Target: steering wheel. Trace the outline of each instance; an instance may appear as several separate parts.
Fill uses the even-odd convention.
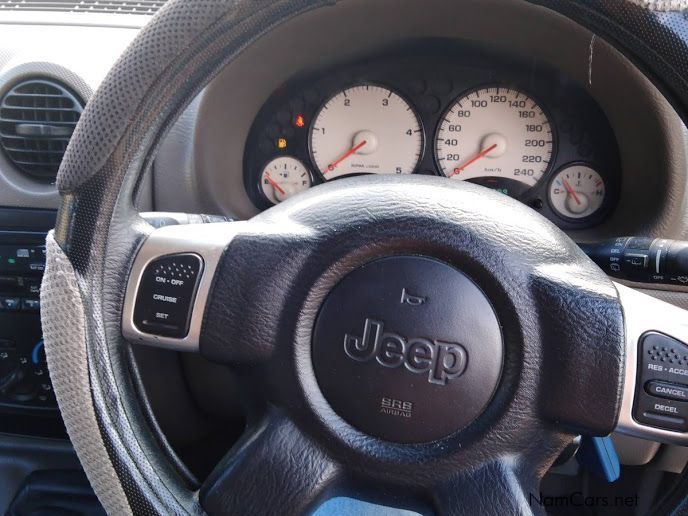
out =
[[[69,435],[98,497],[110,514],[160,514],[199,513],[296,514],[309,511],[335,492],[370,498],[381,492],[425,500],[440,514],[507,514],[541,512],[532,502],[542,476],[576,434],[604,436],[616,429],[657,440],[680,442],[683,435],[638,422],[633,417],[639,344],[649,331],[688,341],[688,313],[611,282],[562,231],[517,201],[474,185],[426,176],[399,178],[361,177],[319,186],[248,221],[151,226],[136,211],[132,199],[164,133],[196,94],[247,46],[279,24],[310,9],[326,9],[334,0],[172,0],[158,13],[115,66],[86,109],[63,162],[57,185],[63,197],[56,228],[48,238],[48,263],[42,293],[45,346],[56,395]],[[249,417],[245,433],[198,491],[186,484],[152,432],[132,376],[131,345],[153,345],[193,352],[232,368],[240,378]],[[686,20],[624,1],[542,2],[606,37],[643,68],[683,115],[687,112]],[[683,480],[666,507],[676,508],[688,492]]]

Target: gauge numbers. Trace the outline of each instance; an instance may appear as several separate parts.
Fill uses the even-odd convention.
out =
[[[495,178],[506,184],[522,184],[528,188],[534,186],[544,175],[551,161],[554,147],[553,134],[550,122],[542,107],[524,92],[506,87],[493,86],[474,90],[457,99],[446,112],[438,128],[435,147],[438,164],[442,173],[451,179],[468,180],[484,183],[484,178]]]
[[[306,166],[302,162],[295,158],[287,156],[281,156],[270,161],[263,169],[260,182],[261,191],[268,200],[274,204],[277,204],[298,193],[309,188],[312,182],[310,174]]]
[[[313,161],[325,180],[356,174],[409,174],[415,170],[422,155],[424,142],[421,123],[412,108],[400,95],[385,87],[370,85],[359,85],[341,91],[328,100],[315,117],[310,131],[310,147]]]

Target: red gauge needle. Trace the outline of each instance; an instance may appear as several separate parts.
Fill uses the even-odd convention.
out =
[[[569,194],[574,198],[575,202],[579,205],[581,205],[581,202],[575,191],[568,182],[569,181],[565,180],[563,182],[566,189]]]
[[[451,177],[454,175],[458,174],[470,165],[479,160],[485,156],[497,147],[497,144],[495,143],[482,151],[472,158],[467,162],[461,166],[454,169],[452,173],[447,177]]]
[[[285,191],[281,188],[275,180],[271,178],[270,174],[267,172],[265,172],[265,176],[268,181],[273,188],[283,195],[286,195]]]
[[[355,145],[327,167],[327,170],[323,172],[323,174],[332,171],[342,162],[355,153],[365,145],[368,143],[365,139],[356,145]]]

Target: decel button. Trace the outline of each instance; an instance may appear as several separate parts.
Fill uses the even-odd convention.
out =
[[[149,263],[144,271],[138,291],[134,313],[134,323],[139,330],[146,333],[162,336],[178,338],[183,338],[188,334],[192,308],[203,267],[203,262],[200,256],[190,253],[165,256]]]

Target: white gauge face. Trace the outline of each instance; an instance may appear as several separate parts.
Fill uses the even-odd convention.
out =
[[[468,180],[490,177],[515,181],[532,187],[542,178],[550,163],[554,147],[552,129],[547,116],[538,103],[521,91],[504,87],[495,86],[475,90],[457,99],[445,114],[438,129],[436,140],[436,155],[442,174],[453,179]]]
[[[587,217],[592,215],[602,207],[605,196],[605,183],[598,172],[586,165],[572,165],[558,172],[552,181],[549,191],[550,202],[554,210],[564,217],[576,219]]]
[[[310,187],[312,183],[310,173],[304,164],[296,158],[285,156],[273,159],[263,168],[260,185],[263,193],[268,200],[274,204],[281,202],[290,197]]]
[[[383,86],[361,85],[344,90],[332,97],[321,109],[313,122],[310,135],[310,144],[313,160],[326,181],[351,174],[411,174],[418,165],[423,149],[423,131],[418,118],[408,103],[397,94]]]

